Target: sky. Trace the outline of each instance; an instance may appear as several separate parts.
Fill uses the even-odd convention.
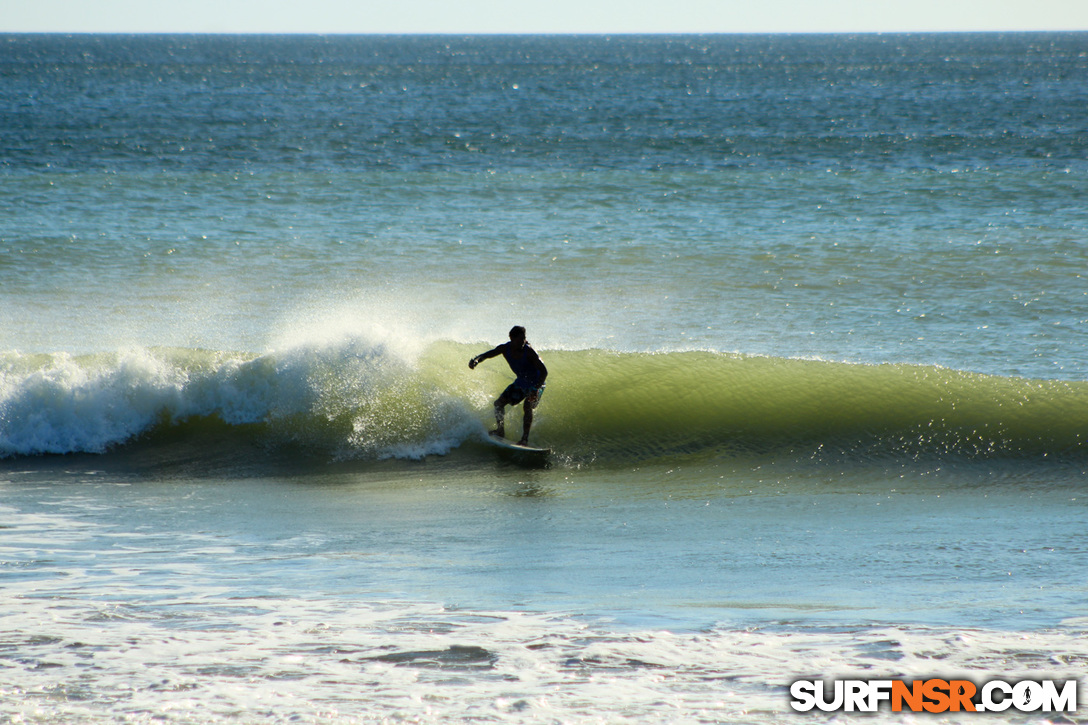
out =
[[[0,32],[365,33],[675,33],[1011,31],[1020,30],[1088,30],[1088,0],[0,0]]]

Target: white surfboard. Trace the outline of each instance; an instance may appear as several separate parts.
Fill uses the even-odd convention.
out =
[[[551,453],[551,449],[544,448],[540,448],[519,444],[491,433],[487,437],[488,442],[495,446],[506,450],[535,455],[546,455]]]

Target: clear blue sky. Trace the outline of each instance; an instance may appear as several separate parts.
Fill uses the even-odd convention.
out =
[[[0,0],[0,32],[223,32],[378,33],[594,33],[657,32],[851,32],[1013,30],[1088,30],[1088,0]]]

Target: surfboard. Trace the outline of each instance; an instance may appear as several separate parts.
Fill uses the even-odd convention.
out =
[[[488,442],[497,447],[505,450],[540,456],[543,456],[551,453],[551,448],[539,448],[525,445],[524,446],[491,433],[487,437]]]

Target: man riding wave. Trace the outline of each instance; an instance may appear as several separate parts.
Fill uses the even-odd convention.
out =
[[[537,406],[543,393],[548,372],[542,360],[526,339],[526,329],[521,326],[514,326],[509,333],[510,341],[472,358],[469,362],[469,368],[474,369],[481,362],[501,354],[517,377],[515,381],[506,388],[494,404],[496,427],[492,434],[499,437],[505,437],[504,419],[506,406],[519,404],[524,401],[523,433],[519,445],[527,445],[533,418],[533,411]]]

